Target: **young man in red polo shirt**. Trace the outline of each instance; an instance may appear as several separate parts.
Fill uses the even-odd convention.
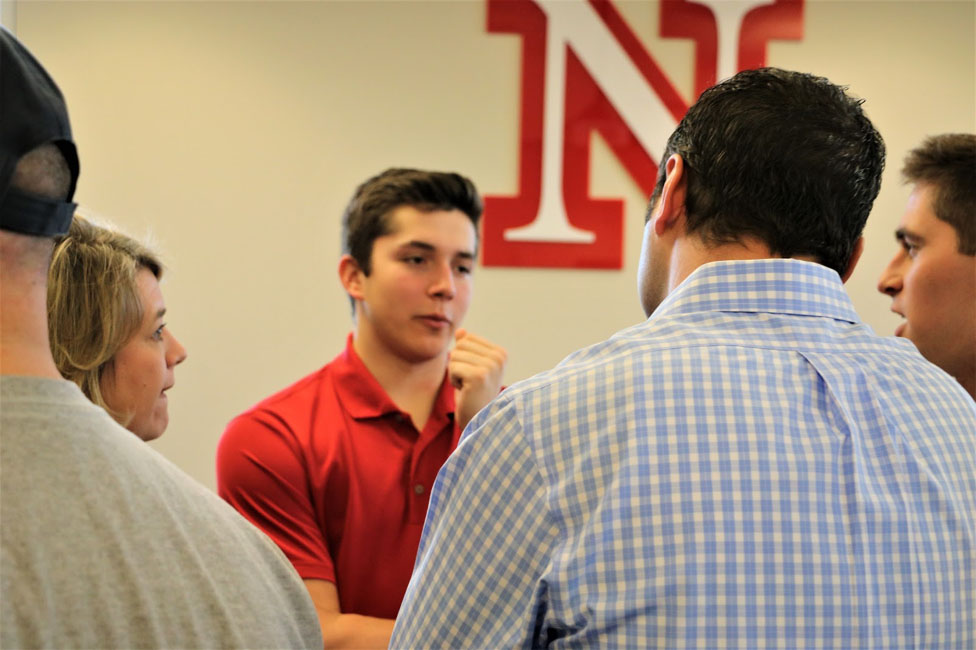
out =
[[[459,328],[469,304],[482,203],[472,182],[457,174],[392,168],[359,186],[343,218],[344,251],[338,275],[354,306],[355,327],[344,351],[326,366],[251,408],[228,424],[217,451],[218,493],[278,543],[302,576],[318,610],[326,647],[386,647],[412,570],[433,482],[439,469],[456,446],[463,426],[499,392],[506,355],[501,347]]]

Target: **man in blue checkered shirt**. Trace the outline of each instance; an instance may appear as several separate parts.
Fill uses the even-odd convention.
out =
[[[510,387],[476,417],[435,483],[417,563],[390,643],[394,647],[976,648],[976,406],[960,385],[900,339],[878,337],[860,321],[843,288],[862,250],[861,232],[878,191],[884,156],[883,142],[855,99],[823,78],[773,69],[745,71],[702,94],[670,137],[647,218],[638,283],[647,321],[568,357],[557,368]]]

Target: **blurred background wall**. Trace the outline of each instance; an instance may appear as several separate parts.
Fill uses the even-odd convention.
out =
[[[214,486],[213,452],[226,422],[251,404],[328,362],[343,346],[351,321],[348,303],[337,279],[340,213],[357,183],[391,165],[459,171],[473,178],[484,194],[515,194],[518,182],[521,40],[517,35],[488,33],[484,1],[233,2],[75,2],[2,0],[0,17],[47,67],[66,95],[83,166],[77,197],[85,210],[157,245],[169,267],[163,285],[170,327],[190,351],[170,395],[171,427],[153,446],[207,486]],[[976,2],[816,0],[805,3],[802,40],[772,42],[766,63],[825,76],[866,100],[865,109],[887,141],[888,159],[882,190],[866,229],[867,249],[848,287],[859,313],[877,331],[890,334],[899,321],[875,287],[878,275],[894,251],[893,234],[909,191],[897,177],[904,154],[929,134],[976,130]],[[597,134],[592,136],[591,195],[625,200],[624,269],[611,271],[481,268],[476,272],[476,293],[466,326],[509,349],[508,384],[550,367],[572,351],[643,319],[634,284],[646,198]],[[693,44],[688,40],[659,37],[659,3],[617,0],[616,7],[689,104],[693,101]]]

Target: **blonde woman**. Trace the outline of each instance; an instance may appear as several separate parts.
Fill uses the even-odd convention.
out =
[[[168,423],[167,390],[174,385],[174,367],[186,359],[186,350],[168,330],[164,321],[165,306],[159,284],[163,268],[157,257],[147,248],[126,235],[96,225],[76,215],[67,234],[57,240],[49,272],[47,307],[50,339],[54,359],[61,374],[78,385],[92,402],[102,407],[122,425],[146,441],[160,437]]]

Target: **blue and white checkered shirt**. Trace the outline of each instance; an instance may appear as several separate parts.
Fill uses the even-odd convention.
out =
[[[416,567],[394,630],[391,647],[860,648],[976,648],[976,404],[953,379],[923,359],[908,341],[876,337],[857,317],[836,272],[796,259],[708,263],[684,281],[647,321],[570,356],[555,369],[510,387],[475,418],[435,483]]]

